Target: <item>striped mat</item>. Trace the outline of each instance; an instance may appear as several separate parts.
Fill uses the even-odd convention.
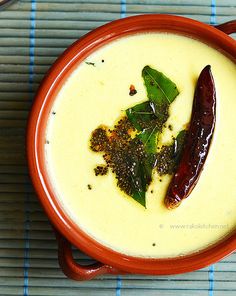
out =
[[[57,258],[57,247],[51,227],[38,202],[31,185],[27,172],[24,148],[25,127],[28,114],[35,92],[43,76],[52,63],[65,48],[77,39],[92,29],[113,20],[132,15],[144,13],[165,13],[181,15],[212,24],[224,22],[236,18],[236,0],[120,0],[67,0],[24,0],[16,1],[11,5],[0,11],[0,295],[43,295],[47,296],[54,295],[60,296],[87,295],[103,296],[110,295],[123,296],[142,295],[146,296],[167,295],[187,296],[191,295],[212,296],[236,296],[236,253],[211,267],[188,274],[164,277],[131,275],[119,276],[105,276],[86,282],[75,282],[65,278],[59,268]],[[77,251],[76,255],[82,263],[88,263],[91,259]]]

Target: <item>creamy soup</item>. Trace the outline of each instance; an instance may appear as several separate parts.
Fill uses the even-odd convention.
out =
[[[121,38],[99,49],[79,65],[62,87],[52,108],[47,129],[45,150],[50,178],[59,199],[67,213],[79,227],[102,244],[124,254],[149,257],[171,257],[198,251],[214,243],[233,231],[236,225],[236,157],[235,153],[236,137],[234,130],[235,122],[236,98],[236,65],[218,51],[198,41],[178,35],[161,33],[145,33]],[[141,74],[143,67],[149,65],[162,72],[177,85],[180,93],[170,107],[170,114],[166,126],[171,124],[172,130],[165,128],[160,139],[161,143],[166,144],[190,121],[195,85],[200,72],[207,64],[211,65],[217,93],[217,117],[213,141],[203,171],[197,184],[189,197],[175,210],[167,210],[163,202],[171,176],[167,175],[161,177],[153,170],[154,177],[146,195],[146,209],[126,194],[122,193],[116,184],[116,179],[110,170],[106,176],[95,176],[94,169],[97,164],[104,164],[102,154],[92,152],[88,145],[92,131],[101,124],[112,126],[126,108],[148,99]],[[129,96],[129,87],[132,83],[137,91],[134,96]]]

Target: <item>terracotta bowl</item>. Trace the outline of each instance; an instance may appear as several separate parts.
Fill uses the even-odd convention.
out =
[[[159,275],[164,275],[188,272],[202,268],[215,262],[228,255],[236,249],[236,233],[233,233],[218,243],[197,253],[176,258],[162,259],[141,258],[124,255],[102,245],[89,236],[78,227],[64,211],[55,194],[49,181],[44,154],[45,130],[51,107],[56,96],[66,79],[77,66],[89,55],[100,47],[119,37],[140,32],[160,31],[169,32],[190,36],[214,47],[228,56],[236,63],[236,41],[227,35],[236,32],[236,21],[229,22],[215,27],[182,17],[163,15],[141,15],[115,21],[105,25],[89,33],[73,44],[58,58],[49,71],[41,84],[35,98],[28,122],[27,137],[27,154],[30,173],[35,190],[44,209],[55,229],[59,247],[59,262],[64,273],[69,277],[78,280],[85,280],[104,273],[133,273]],[[72,256],[71,246],[72,244],[99,262],[88,266],[82,266],[75,262]]]

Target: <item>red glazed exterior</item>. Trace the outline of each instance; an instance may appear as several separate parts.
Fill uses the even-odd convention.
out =
[[[51,106],[55,97],[65,80],[77,65],[96,49],[114,39],[130,34],[151,31],[161,31],[177,33],[193,37],[213,46],[227,55],[236,62],[236,41],[216,28],[187,18],[165,15],[141,15],[112,22],[97,29],[86,35],[67,49],[53,65],[41,84],[35,98],[28,122],[27,137],[27,154],[30,173],[34,187],[44,209],[53,225],[57,230],[57,237],[59,245],[59,262],[66,275],[74,279],[80,280],[89,279],[103,273],[122,273],[159,274],[157,275],[184,273],[205,267],[221,259],[236,249],[236,233],[232,234],[217,244],[200,252],[186,256],[176,258],[162,259],[139,258],[125,255],[112,250],[100,244],[80,229],[65,213],[53,191],[48,178],[44,157],[45,129]],[[90,256],[104,264],[99,263],[88,267],[82,267],[73,260],[69,244],[72,244]],[[219,29],[228,33],[236,32],[236,21],[219,26]]]

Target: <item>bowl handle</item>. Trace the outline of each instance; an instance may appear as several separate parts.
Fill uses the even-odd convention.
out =
[[[77,263],[74,259],[72,254],[72,250],[70,242],[65,239],[59,232],[55,231],[56,236],[58,244],[58,254],[59,264],[62,270],[67,277],[74,280],[81,281],[85,280],[89,280],[95,277],[96,276],[104,274],[123,274],[124,272],[117,270],[117,269],[99,262],[88,265],[81,265]]]
[[[215,27],[220,30],[229,35],[235,33],[236,33],[236,20],[233,20],[228,22],[215,26]]]

